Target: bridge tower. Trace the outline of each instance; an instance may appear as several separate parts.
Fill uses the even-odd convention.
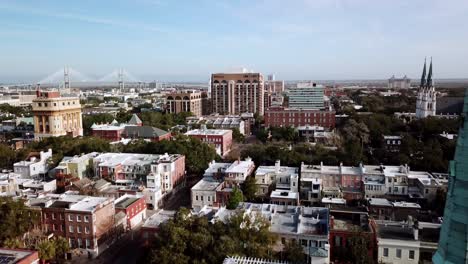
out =
[[[124,73],[124,69],[120,68],[118,71],[118,78],[119,92],[123,92],[125,87],[124,78],[123,79]]]

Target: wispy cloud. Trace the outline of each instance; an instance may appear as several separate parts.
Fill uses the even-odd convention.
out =
[[[0,4],[0,10],[4,10],[12,12],[19,13],[42,16],[47,17],[70,20],[78,21],[87,23],[92,24],[97,24],[101,25],[117,27],[122,28],[143,30],[151,32],[168,33],[169,30],[156,26],[144,24],[139,22],[119,20],[100,17],[85,15],[76,13],[60,12],[53,12],[42,9],[26,7],[17,5],[5,4]]]

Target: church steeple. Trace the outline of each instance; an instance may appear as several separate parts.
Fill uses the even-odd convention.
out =
[[[427,80],[427,86],[430,87],[432,86],[432,58],[431,56],[431,61],[430,63],[428,75]]]
[[[426,83],[426,59],[425,57],[424,68],[423,66],[423,71],[421,79],[420,87],[424,87]]]

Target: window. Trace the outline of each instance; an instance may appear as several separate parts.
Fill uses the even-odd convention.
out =
[[[47,219],[48,217],[47,213],[44,213],[44,219]]]
[[[286,241],[284,237],[282,237],[281,240],[281,242],[283,245],[286,244]]]
[[[396,249],[396,256],[397,258],[401,258],[402,253],[401,249]]]
[[[77,233],[81,233],[81,227],[79,226],[77,226]]]
[[[88,234],[89,234],[90,229],[89,228],[88,226],[85,226],[85,233]]]
[[[196,199],[198,202],[198,195],[196,195]]]
[[[79,222],[81,222],[81,216],[79,215],[76,216],[76,221]]]
[[[69,228],[69,232],[72,233],[74,232],[74,229],[72,225],[70,225]]]
[[[86,248],[89,249],[91,244],[89,239],[86,239]]]
[[[52,230],[55,231],[56,231],[56,224],[53,224],[52,226]]]
[[[409,259],[414,259],[415,257],[415,251],[414,250],[410,250],[409,253]]]
[[[73,215],[69,214],[71,215],[67,215],[70,217],[68,217],[69,221],[73,221]]]
[[[84,216],[84,222],[89,222],[89,216]]]
[[[388,257],[389,255],[389,249],[388,248],[384,248],[383,251],[383,255],[384,257]]]
[[[56,217],[55,213],[52,213],[52,219],[55,220],[56,218]]]

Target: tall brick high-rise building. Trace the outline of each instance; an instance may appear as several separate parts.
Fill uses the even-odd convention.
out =
[[[262,73],[216,73],[211,75],[211,96],[213,112],[221,114],[232,114],[236,115],[247,112],[252,113],[264,114],[264,79]]]

